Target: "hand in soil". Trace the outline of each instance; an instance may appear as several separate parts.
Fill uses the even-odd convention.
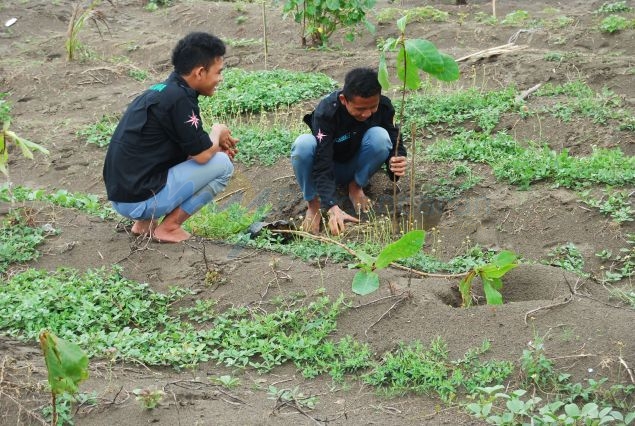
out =
[[[329,219],[328,222],[329,229],[332,235],[338,235],[345,230],[345,222],[359,223],[359,219],[352,216],[341,210],[337,205],[328,210]]]

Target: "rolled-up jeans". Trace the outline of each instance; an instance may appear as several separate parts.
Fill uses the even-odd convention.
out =
[[[336,184],[347,184],[354,181],[362,188],[368,185],[370,178],[378,171],[389,156],[392,145],[388,132],[383,127],[371,127],[363,134],[361,145],[357,152],[349,161],[342,163],[334,161],[334,173]],[[297,181],[303,193],[305,201],[311,201],[317,196],[312,174],[317,141],[313,134],[303,134],[296,139],[291,148],[291,161]]]
[[[156,194],[144,201],[130,203],[112,201],[113,208],[123,216],[135,220],[142,220],[157,219],[169,213],[179,207],[190,215],[194,214],[206,204],[212,201],[215,196],[225,188],[234,170],[232,162],[225,153],[217,152],[206,164],[200,164],[190,159],[169,169],[166,185]]]

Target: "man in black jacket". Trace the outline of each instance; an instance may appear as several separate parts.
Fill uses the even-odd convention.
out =
[[[345,222],[359,222],[357,218],[346,213],[338,206],[336,198],[336,184],[347,186],[349,198],[358,213],[370,209],[370,202],[363,190],[372,176],[385,164],[390,176],[403,176],[406,171],[406,152],[403,143],[399,143],[397,156],[394,151],[399,132],[393,121],[395,112],[390,99],[382,95],[376,70],[368,68],[356,68],[346,74],[343,90],[332,93],[320,101],[315,110],[303,118],[313,133],[300,135],[292,145],[291,160],[296,178],[309,206],[302,226],[304,230],[315,234],[319,232],[321,217],[320,208],[328,212],[328,228],[333,235],[339,235],[345,228]]]
[[[181,227],[184,221],[213,199],[216,194],[224,189],[233,172],[232,161],[237,141],[225,125],[213,124],[210,134],[203,130],[198,101],[198,95],[211,96],[222,79],[224,42],[209,33],[196,32],[189,34],[178,42],[172,53],[173,72],[163,83],[155,84],[136,98],[128,107],[111,138],[103,169],[103,175],[109,200],[118,213],[133,220],[132,233],[150,235],[160,242],[182,242],[191,235]]]

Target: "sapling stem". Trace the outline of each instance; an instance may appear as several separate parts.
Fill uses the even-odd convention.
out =
[[[396,141],[394,149],[394,156],[398,156],[398,150],[402,133],[401,130],[403,125],[405,110],[406,82],[405,77],[402,86],[402,96],[399,117],[399,123]],[[393,223],[397,224],[397,178],[393,173]],[[408,75],[407,74],[407,53],[405,50],[405,32],[402,32],[399,43],[404,45],[404,76]]]
[[[416,123],[411,123],[411,156],[410,179],[410,184],[409,215],[408,220],[409,226],[408,230],[415,229],[413,225],[414,221],[414,210],[413,212],[414,204],[415,182],[416,151]]]
[[[264,67],[266,71],[268,68],[267,63],[268,65],[268,41],[266,12],[266,8],[265,6],[266,0],[263,0],[262,5],[263,32],[263,37],[264,59]]]

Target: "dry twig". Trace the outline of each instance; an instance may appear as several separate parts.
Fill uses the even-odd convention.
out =
[[[525,325],[528,325],[527,320],[529,315],[544,309],[548,309],[559,306],[567,304],[572,301],[572,295],[566,297],[564,301],[545,306],[542,306],[535,309],[529,311],[525,313],[524,320]]]

